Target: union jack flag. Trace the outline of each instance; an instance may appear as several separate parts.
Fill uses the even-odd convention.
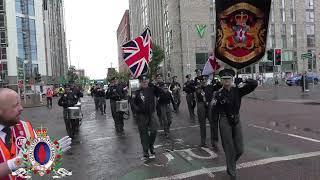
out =
[[[128,42],[122,46],[123,56],[125,62],[129,68],[133,77],[136,78],[143,74],[146,74],[148,71],[148,65],[151,60],[152,54],[152,48],[151,33],[149,28],[147,28],[142,34],[142,35]]]

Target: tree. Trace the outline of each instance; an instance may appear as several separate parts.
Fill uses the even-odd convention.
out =
[[[127,82],[129,80],[130,74],[129,72],[121,72],[115,71],[114,74],[108,79],[107,77],[107,81],[110,81],[110,78],[116,77],[118,80]]]
[[[68,75],[67,79],[68,77],[68,82],[72,84],[78,79],[79,79],[78,74],[77,76],[75,66],[70,66],[68,70],[67,77]]]
[[[165,58],[165,54],[163,49],[159,46],[155,44],[151,45],[153,46],[153,51],[152,60],[149,64],[149,78],[154,78],[156,75],[159,68],[159,66],[164,59]]]

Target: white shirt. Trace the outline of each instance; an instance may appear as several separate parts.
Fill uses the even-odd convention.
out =
[[[4,126],[0,124],[0,138],[1,138],[4,143],[5,141],[6,133],[2,131],[4,128]]]

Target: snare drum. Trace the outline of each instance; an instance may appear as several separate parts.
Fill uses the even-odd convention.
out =
[[[81,118],[80,115],[80,108],[78,107],[68,107],[69,120],[70,119],[80,119]]]
[[[128,109],[129,103],[128,105],[128,100],[123,100],[121,101],[116,101],[116,112],[128,112],[129,108]]]

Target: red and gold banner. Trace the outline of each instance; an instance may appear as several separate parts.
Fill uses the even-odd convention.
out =
[[[269,17],[270,12],[271,0],[216,0],[216,19],[217,27],[215,54],[216,58],[226,63],[235,68],[240,69],[250,65],[260,60],[264,56],[266,47]]]

